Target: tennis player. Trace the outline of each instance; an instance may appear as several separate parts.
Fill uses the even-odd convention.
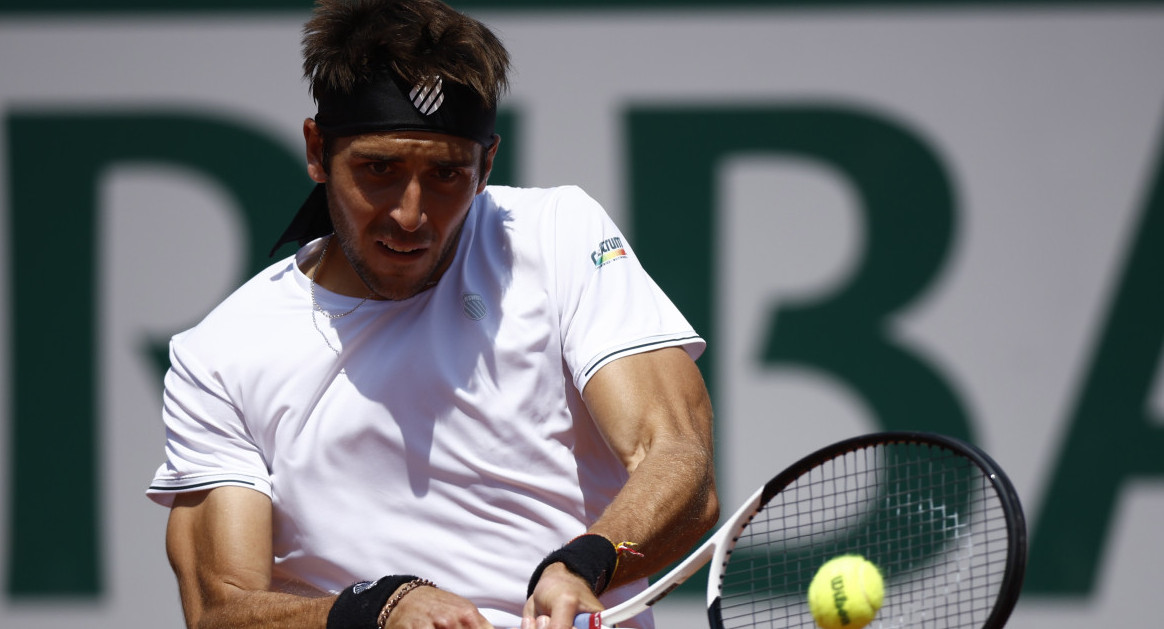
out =
[[[165,458],[147,492],[152,499],[171,508],[166,540],[188,627],[369,629],[507,627],[566,629],[577,612],[599,610],[643,589],[645,577],[684,555],[719,516],[713,474],[710,403],[695,363],[705,343],[644,271],[632,248],[599,204],[577,188],[523,189],[486,185],[501,139],[493,132],[497,102],[507,85],[508,53],[488,28],[435,0],[320,1],[304,30],[305,71],[319,111],[303,124],[308,175],[318,184],[276,246],[295,241],[300,248],[244,284],[195,327],[173,337],[164,394]]]

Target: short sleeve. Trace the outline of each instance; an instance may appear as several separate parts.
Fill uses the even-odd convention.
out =
[[[555,264],[557,298],[560,310],[563,354],[576,386],[581,392],[590,378],[605,364],[624,356],[674,346],[682,347],[695,359],[702,353],[705,343],[671,301],[645,271],[626,238],[601,206],[577,187],[563,187],[555,207],[554,250],[551,254]]]
[[[165,378],[163,413],[166,436],[166,461],[158,468],[146,494],[160,505],[171,506],[176,494],[225,486],[243,486],[271,495],[270,477],[260,449],[247,430],[243,417],[224,389],[220,378],[203,367],[183,343],[183,335],[178,335],[170,343],[171,366]]]

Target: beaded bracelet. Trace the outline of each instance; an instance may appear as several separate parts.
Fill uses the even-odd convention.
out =
[[[379,612],[393,593],[403,585],[418,578],[416,575],[387,575],[373,581],[364,581],[353,584],[340,592],[329,611],[325,629],[374,629]]]
[[[422,578],[418,578],[401,586],[398,592],[388,600],[380,612],[377,621],[377,625],[379,629],[384,629],[390,614],[404,596],[413,590],[422,586],[437,587],[433,582]]]

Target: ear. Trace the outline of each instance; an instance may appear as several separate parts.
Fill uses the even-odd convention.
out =
[[[306,147],[307,173],[312,180],[318,183],[325,183],[328,177],[325,163],[324,148],[324,138],[313,118],[306,118],[303,124],[303,131]]]
[[[481,164],[480,175],[476,193],[481,195],[488,183],[488,179],[492,169],[495,157],[501,138],[498,134],[493,134],[492,143],[485,151]]]

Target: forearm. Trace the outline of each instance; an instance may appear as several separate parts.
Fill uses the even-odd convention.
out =
[[[637,543],[635,550],[642,556],[623,556],[611,584],[611,588],[653,574],[685,555],[718,520],[719,507],[715,486],[711,447],[698,440],[676,437],[656,441],[632,472],[626,485],[603,514],[587,531],[602,536],[617,544],[624,541]]]
[[[225,600],[209,605],[199,605],[200,612],[191,618],[188,605],[187,621],[189,629],[326,629],[328,612],[335,600],[335,596],[315,598],[298,596],[277,592],[254,592],[237,592]]]
[[[454,593],[442,590],[432,582],[407,575],[384,576],[373,583],[362,583],[363,588],[347,588],[339,596],[309,597],[267,591],[225,592],[219,588],[214,594],[217,602],[207,605],[189,605],[186,599],[187,625],[190,629],[263,629],[267,628],[292,629],[325,629],[330,626],[344,628],[365,627],[382,624],[386,629],[405,627],[435,629],[493,629],[472,601]]]
[[[178,582],[187,629],[279,627],[283,629],[324,629],[335,596],[306,597],[271,591],[271,503],[267,496],[251,489],[235,487],[220,487],[213,490],[180,494],[175,497],[167,529],[167,552]]]
[[[713,413],[710,400],[698,369],[682,349],[669,348],[623,358],[606,366],[594,376],[584,393],[588,407],[614,452],[620,457],[629,473],[628,482],[589,531],[617,543],[634,542],[641,556],[624,554],[615,573],[612,586],[653,574],[686,554],[700,537],[718,521],[718,501],[715,489],[713,453]]]
[[[627,483],[601,517],[588,529],[588,533],[602,537],[613,543],[634,542],[636,554],[624,553],[616,565],[601,566],[603,554],[611,551],[605,542],[586,536],[575,540],[545,560],[532,580],[533,589],[523,611],[523,629],[534,629],[537,615],[551,616],[550,629],[568,629],[578,611],[594,612],[603,608],[591,589],[609,589],[652,575],[683,556],[718,519],[718,501],[716,497],[710,440],[686,438],[655,439],[646,455],[633,466]]]
[[[718,506],[715,488],[712,446],[712,409],[702,378],[688,355],[681,348],[669,348],[622,358],[604,366],[592,378],[583,392],[587,407],[612,451],[621,459],[629,474],[626,484],[588,531],[615,544],[634,542],[636,554],[624,553],[620,559],[604,542],[588,537],[579,538],[547,557],[531,579],[531,594],[523,612],[523,629],[533,629],[536,616],[550,614],[550,629],[570,628],[575,613],[602,609],[594,593],[654,574],[681,557],[718,521]]]

